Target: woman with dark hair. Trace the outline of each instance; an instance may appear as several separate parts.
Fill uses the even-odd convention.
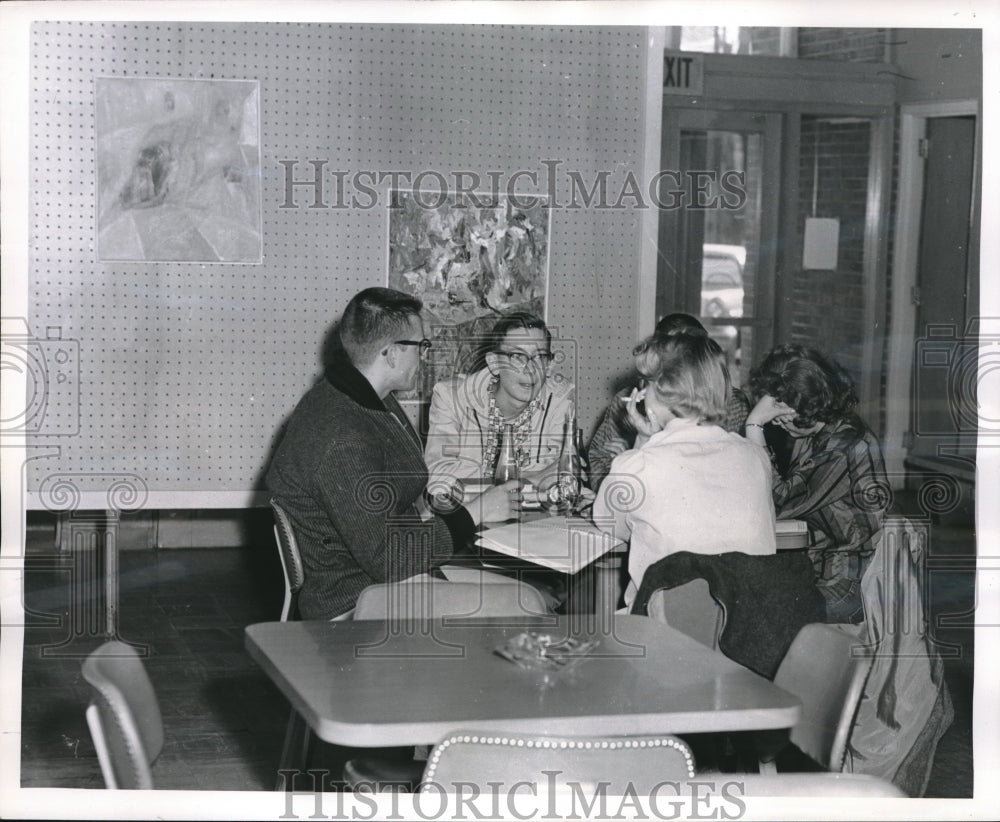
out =
[[[565,380],[549,380],[549,368],[552,360],[551,334],[542,319],[526,311],[503,316],[494,326],[486,343],[482,367],[467,376],[458,376],[434,385],[429,417],[429,426],[425,455],[430,475],[428,490],[432,497],[448,497],[461,479],[490,477],[501,449],[504,430],[509,427],[513,434],[515,458],[526,480],[539,476],[557,460],[566,416],[574,416],[573,385]]]
[[[816,575],[816,584],[826,600],[827,622],[859,622],[864,618],[860,582],[875,549],[888,501],[888,485],[879,441],[855,412],[857,401],[853,381],[842,366],[813,349],[797,345],[783,345],[774,349],[750,374],[750,388],[757,401],[747,418],[745,429],[748,440],[764,445],[766,425],[782,429],[792,442],[789,464],[784,473],[773,468],[772,491],[778,518],[805,519],[814,538],[810,553]]]

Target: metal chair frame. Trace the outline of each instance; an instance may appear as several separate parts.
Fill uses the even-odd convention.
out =
[[[298,595],[304,582],[304,569],[296,538],[287,511],[272,497],[270,504],[274,514],[274,531],[285,582],[285,592],[280,621],[298,618]]]

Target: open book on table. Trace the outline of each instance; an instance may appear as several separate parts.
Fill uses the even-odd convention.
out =
[[[550,516],[527,522],[517,522],[490,528],[480,535],[477,544],[484,548],[567,574],[575,574],[601,556],[624,544],[622,540],[605,533],[585,519],[561,516]]]

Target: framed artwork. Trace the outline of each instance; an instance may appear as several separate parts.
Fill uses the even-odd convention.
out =
[[[97,255],[99,261],[241,263],[258,264],[262,261],[260,100],[259,85],[256,80],[214,80],[104,77],[95,79],[97,196]]]
[[[423,372],[423,388],[401,399],[428,398],[435,382],[476,369],[485,335],[501,315],[516,311],[527,311],[546,318],[550,238],[550,213],[547,196],[524,194],[505,195],[426,192],[394,190],[390,194],[388,229],[388,286],[417,296],[423,301],[425,325],[434,344]]]

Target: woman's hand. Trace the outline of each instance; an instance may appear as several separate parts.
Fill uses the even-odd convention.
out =
[[[663,429],[659,420],[647,412],[641,413],[638,407],[638,403],[645,400],[648,387],[641,388],[633,388],[625,402],[625,406],[627,418],[637,431],[637,435],[635,447],[639,447],[654,434]]]
[[[779,420],[792,420],[797,414],[795,409],[765,393],[758,401],[749,414],[745,423],[749,426],[761,426]]]
[[[769,423],[781,424],[792,421],[796,414],[795,409],[765,393],[751,410],[744,425],[744,431],[747,439],[759,445],[765,445],[764,426]]]

